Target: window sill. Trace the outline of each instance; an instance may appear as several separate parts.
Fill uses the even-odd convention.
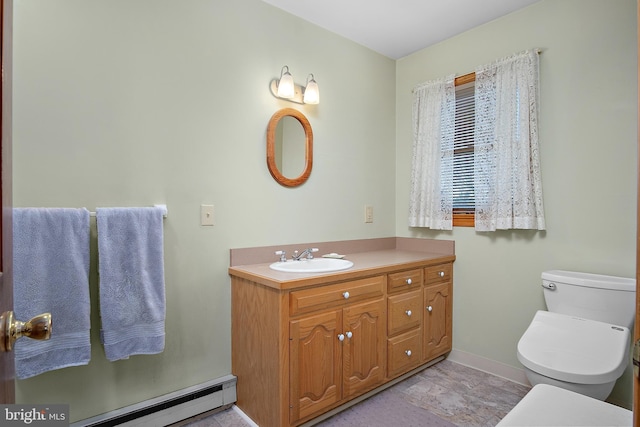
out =
[[[453,227],[475,227],[475,217],[474,213],[453,213]]]

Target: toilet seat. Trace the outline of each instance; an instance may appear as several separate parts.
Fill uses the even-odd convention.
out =
[[[542,310],[537,312],[528,328],[520,339],[517,348],[517,359],[527,368],[544,376],[571,383],[586,384],[600,384],[614,381],[621,376],[627,366],[628,348],[630,340],[629,328]]]

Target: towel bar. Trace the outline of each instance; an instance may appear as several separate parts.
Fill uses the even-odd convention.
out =
[[[164,210],[163,214],[163,218],[167,218],[168,214],[168,212],[167,205],[161,204],[157,204],[153,207],[161,208]],[[90,214],[91,217],[95,217],[97,212],[91,211]]]

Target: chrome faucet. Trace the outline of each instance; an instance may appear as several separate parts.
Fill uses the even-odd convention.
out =
[[[308,260],[313,259],[313,257],[312,253],[314,252],[318,252],[319,248],[308,248],[304,250],[299,254],[297,250],[295,251],[294,252],[292,256],[292,260],[296,261],[300,261],[305,255]]]

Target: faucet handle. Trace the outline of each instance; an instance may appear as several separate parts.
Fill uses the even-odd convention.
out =
[[[312,253],[317,252],[320,250],[317,248],[310,248],[306,250],[308,251],[307,259],[313,259],[313,257]]]
[[[280,262],[286,262],[286,252],[282,250],[278,250],[280,251],[275,251],[275,255],[279,255],[280,257]]]

